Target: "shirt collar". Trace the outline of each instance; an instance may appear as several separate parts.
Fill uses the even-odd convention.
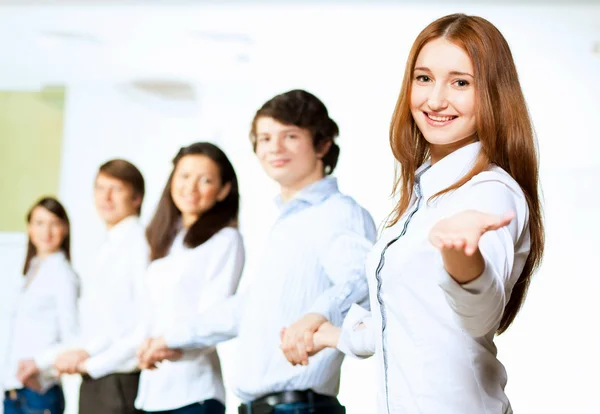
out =
[[[292,199],[285,203],[280,195],[278,195],[275,200],[278,207],[282,209],[287,205],[295,201],[305,202],[311,205],[319,204],[333,194],[339,192],[337,181],[337,179],[333,177],[326,177],[314,183],[309,185],[298,192]]]
[[[108,231],[108,239],[111,243],[119,240],[123,238],[132,228],[136,227],[139,223],[139,217],[135,215],[131,215],[123,219],[118,223],[110,229]]]
[[[45,257],[42,261],[43,264],[49,263],[55,261],[66,259],[66,257],[63,251],[59,250],[59,251],[52,253]],[[32,259],[30,263],[30,269],[39,263],[40,263],[40,259],[37,255],[32,258]]]
[[[427,161],[417,169],[415,176],[417,185],[419,183],[421,193],[426,200],[440,191],[451,186],[468,173],[474,165],[481,148],[480,142],[476,141],[457,150],[446,156],[432,166],[430,160]]]

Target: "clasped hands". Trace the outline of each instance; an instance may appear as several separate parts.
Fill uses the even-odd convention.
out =
[[[82,373],[82,364],[89,356],[84,350],[73,350],[71,351],[64,352],[57,357],[54,365],[57,377],[64,373]],[[18,363],[16,378],[24,387],[40,392],[41,388],[40,380],[39,376],[41,372],[37,364],[34,359],[21,359]]]
[[[56,376],[63,374],[85,373],[83,362],[89,357],[88,353],[82,350],[71,350],[62,353],[58,356],[54,364],[54,368],[56,369]],[[23,386],[36,391],[40,391],[41,387],[39,379],[40,370],[34,359],[24,359],[19,361],[16,375],[17,379]]]
[[[323,315],[316,313],[309,313],[288,327],[281,330],[280,335],[281,343],[280,347],[288,361],[293,365],[308,365],[308,358],[316,354],[327,347],[336,348],[339,338],[340,328],[333,326]]]
[[[181,350],[175,349],[169,349],[162,338],[147,338],[139,347],[137,351],[138,367],[141,369],[155,369],[158,362],[165,360],[176,360],[181,358],[183,354]],[[76,349],[63,352],[57,358],[54,364],[54,367],[59,375],[64,374],[87,374],[86,362],[90,357],[89,353],[81,349]],[[23,372],[28,373],[24,367]]]
[[[289,327],[282,330],[280,336],[282,349],[287,359],[294,365],[301,364],[308,365],[308,358],[326,347],[337,347],[337,338],[339,329],[330,324],[324,316],[314,313],[310,313]],[[169,348],[163,337],[146,339],[137,352],[138,366],[142,369],[156,369],[158,363],[165,360],[175,361],[181,358],[183,354],[181,350]]]
[[[55,360],[54,367],[57,371],[58,375],[65,374],[86,374],[85,361],[90,357],[89,353],[82,349],[73,349],[61,353]]]
[[[181,350],[177,349],[168,348],[166,341],[161,337],[156,338],[147,338],[138,348],[137,353],[138,367],[141,369],[147,369],[151,370],[156,369],[158,363],[166,360],[173,361],[179,360],[183,357],[183,353]]]
[[[473,210],[466,210],[440,221],[432,228],[429,234],[429,240],[432,245],[441,251],[443,255],[450,254],[456,254],[468,256],[472,256],[477,252],[480,239],[485,232],[497,230],[508,225],[515,217],[515,212],[508,212],[503,215],[495,215]],[[289,362],[293,365],[307,365],[309,357],[314,355],[326,347],[336,348],[338,344],[340,335],[340,328],[334,326],[322,315],[315,313],[309,313],[293,324],[281,331],[281,348]]]
[[[17,371],[16,379],[24,385],[22,386],[32,389],[36,391],[41,391],[41,386],[39,380],[39,376],[40,371],[36,363],[33,359],[25,359],[19,361]]]

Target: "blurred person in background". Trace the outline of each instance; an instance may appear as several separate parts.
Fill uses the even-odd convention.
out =
[[[168,179],[156,212],[146,231],[151,250],[152,261],[145,278],[147,293],[147,330],[142,338],[162,336],[170,327],[191,319],[197,314],[220,304],[235,293],[243,270],[245,257],[242,238],[237,228],[240,198],[237,178],[234,168],[224,152],[209,142],[199,142],[180,149],[173,161],[173,169]],[[226,400],[220,361],[215,347],[185,351],[182,359],[162,362],[154,369],[146,369],[142,371],[136,406],[148,413],[165,414],[224,414]],[[141,340],[131,350],[134,356]]]
[[[56,198],[46,197],[38,201],[30,210],[27,215],[28,248],[24,266],[22,284],[11,319],[6,369],[3,380],[4,414],[28,414],[34,412],[39,413],[62,414],[65,406],[64,396],[57,373],[52,368],[54,360],[64,345],[76,337],[78,328],[77,317],[78,281],[70,262],[70,228],[69,219],[64,208]]]
[[[55,362],[56,368],[62,373],[82,373],[78,412],[82,414],[128,414],[137,412],[134,406],[140,376],[135,357],[116,366],[106,367],[102,354],[119,345],[121,339],[133,330],[141,317],[141,298],[143,294],[143,277],[149,262],[149,251],[142,225],[139,218],[145,191],[144,179],[139,169],[126,160],[114,159],[101,165],[95,179],[94,196],[96,209],[107,230],[105,240],[94,254],[94,258],[82,273],[81,325],[82,335],[77,345],[59,355]]]

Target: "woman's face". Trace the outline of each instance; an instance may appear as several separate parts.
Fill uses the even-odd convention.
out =
[[[476,111],[474,75],[473,66],[470,58],[462,48],[442,38],[438,38],[427,43],[420,52],[417,58],[412,78],[411,103],[411,113],[420,131],[429,143],[433,162],[437,161],[457,149],[475,140],[476,126]]]
[[[68,227],[61,219],[47,209],[42,206],[38,206],[33,209],[27,228],[28,235],[32,244],[35,247],[37,256],[44,256],[59,251],[62,243],[68,232]]]
[[[198,154],[199,155],[187,155],[181,158],[177,164],[174,171],[171,183],[171,195],[175,205],[181,213],[183,221],[184,227],[188,227],[196,221],[203,214],[210,209],[219,201],[225,200],[231,188],[230,182],[222,185],[220,175],[220,169],[217,163],[207,156]]]

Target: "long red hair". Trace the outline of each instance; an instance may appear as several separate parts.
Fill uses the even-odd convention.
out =
[[[429,154],[429,145],[419,130],[411,114],[410,101],[413,73],[417,58],[424,45],[435,39],[443,38],[463,48],[472,60],[475,80],[476,112],[476,133],[481,145],[481,150],[473,168],[462,178],[451,186],[437,193],[434,197],[457,189],[479,173],[489,168],[489,164],[495,164],[510,174],[520,186],[525,195],[529,210],[529,229],[531,237],[531,249],[520,277],[514,287],[497,332],[502,333],[509,327],[519,311],[526,295],[531,277],[541,262],[544,246],[544,235],[543,218],[538,184],[539,178],[537,148],[532,124],[521,88],[516,69],[508,43],[496,27],[481,17],[453,14],[434,21],[419,34],[413,45],[408,58],[401,90],[393,115],[390,130],[390,145],[398,163],[393,193],[399,195],[399,200],[392,213],[390,225],[396,223],[407,210],[412,200],[416,169],[425,162]]]

